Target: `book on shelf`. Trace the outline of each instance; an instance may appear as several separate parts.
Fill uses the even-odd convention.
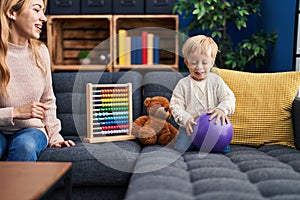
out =
[[[137,38],[136,36],[132,36],[131,39],[131,64],[135,65],[136,63],[137,65],[137,47],[136,42],[137,44]]]
[[[131,37],[126,37],[125,40],[125,65],[131,65]]]
[[[137,54],[137,64],[142,64],[142,37],[140,36],[138,36],[136,42],[137,40],[136,46],[137,44],[136,48]]]
[[[118,32],[118,42],[119,46],[118,47],[118,51],[119,65],[125,65],[125,58],[126,60],[125,55],[126,50],[125,47],[125,39],[127,35],[127,31],[122,29],[121,28]]]
[[[152,65],[153,63],[153,46],[154,38],[154,34],[148,33],[147,36],[147,64]]]
[[[154,36],[153,41],[153,64],[160,64],[160,37],[158,36]]]
[[[160,64],[160,37],[151,33],[145,32],[147,31],[142,32],[142,34],[138,36],[128,36],[126,30],[120,29],[119,32],[118,42],[119,46],[118,47],[119,65],[140,65],[144,64],[149,65],[156,64]]]
[[[146,31],[142,32],[142,64],[147,64],[148,60],[147,59],[147,46],[148,46],[147,42],[148,38],[147,39],[148,35],[148,32],[144,32]]]

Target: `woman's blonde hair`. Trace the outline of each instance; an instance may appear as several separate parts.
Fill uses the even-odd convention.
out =
[[[200,54],[208,54],[210,51],[210,55],[206,55],[209,56],[215,61],[218,51],[218,46],[214,40],[210,37],[203,35],[196,35],[198,36],[194,36],[187,39],[182,48],[182,52],[185,59],[191,55],[189,54],[196,52]]]
[[[6,13],[12,10],[18,13],[19,14],[23,12],[29,6],[30,0],[0,0],[0,33],[1,31],[0,40],[0,95],[7,95],[7,91],[6,89],[10,79],[10,72],[6,62],[6,58],[8,49],[8,42],[10,34],[10,24],[11,22]],[[33,53],[36,65],[41,69],[44,74],[46,73],[45,63],[42,59],[38,52],[38,47],[42,44],[39,40],[33,39],[31,39],[28,41]],[[45,8],[47,4],[47,0],[43,0],[45,6]]]

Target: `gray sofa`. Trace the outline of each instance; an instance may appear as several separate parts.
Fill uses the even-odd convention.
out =
[[[87,82],[98,83],[122,83],[131,82],[133,87],[133,118],[144,115],[143,100],[147,97],[159,95],[171,98],[172,91],[179,79],[187,75],[186,73],[168,72],[149,72],[142,75],[138,72],[132,71],[128,72],[53,72],[53,85],[57,101],[57,114],[62,122],[62,135],[75,141],[77,145],[73,147],[60,149],[54,148],[48,148],[39,156],[39,161],[55,161],[60,162],[69,161],[73,163],[72,173],[73,189],[73,199],[124,199],[128,200],[157,199],[187,200],[192,199],[228,199],[232,200],[239,199],[243,200],[250,199],[256,200],[261,199],[300,199],[300,150],[278,145],[255,147],[239,145],[231,145],[231,152],[225,155],[216,153],[208,155],[200,159],[197,151],[187,152],[182,155],[173,149],[157,145],[143,146],[136,140],[92,144],[81,142],[86,135],[86,111],[85,86]],[[293,105],[293,113],[295,136],[295,146],[300,149],[300,130],[296,123],[300,121],[300,101],[296,99]],[[64,199],[64,190],[62,185],[50,195],[49,199]],[[178,126],[172,120],[173,126]]]

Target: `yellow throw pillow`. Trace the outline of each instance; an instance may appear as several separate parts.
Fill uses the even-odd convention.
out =
[[[231,70],[214,68],[213,72],[219,74],[234,93],[236,98],[236,108],[234,114],[229,117],[234,128],[234,134],[231,144],[241,144],[255,146],[278,144],[294,147],[294,139],[291,112],[292,108],[292,104],[300,85],[300,72],[288,72],[266,73],[255,73],[243,72]]]

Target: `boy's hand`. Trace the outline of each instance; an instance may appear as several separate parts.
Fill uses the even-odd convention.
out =
[[[211,117],[208,119],[211,120],[215,118],[216,118],[215,123],[216,124],[218,123],[221,118],[221,124],[223,125],[224,123],[228,124],[229,120],[228,118],[222,110],[215,108],[217,109],[214,109],[210,111],[206,112],[209,114],[211,114]]]
[[[197,125],[197,122],[196,124],[195,119],[197,119],[200,115],[201,114],[197,115],[193,117],[190,118],[186,123],[186,132],[188,136],[191,136],[193,132],[193,126]]]

